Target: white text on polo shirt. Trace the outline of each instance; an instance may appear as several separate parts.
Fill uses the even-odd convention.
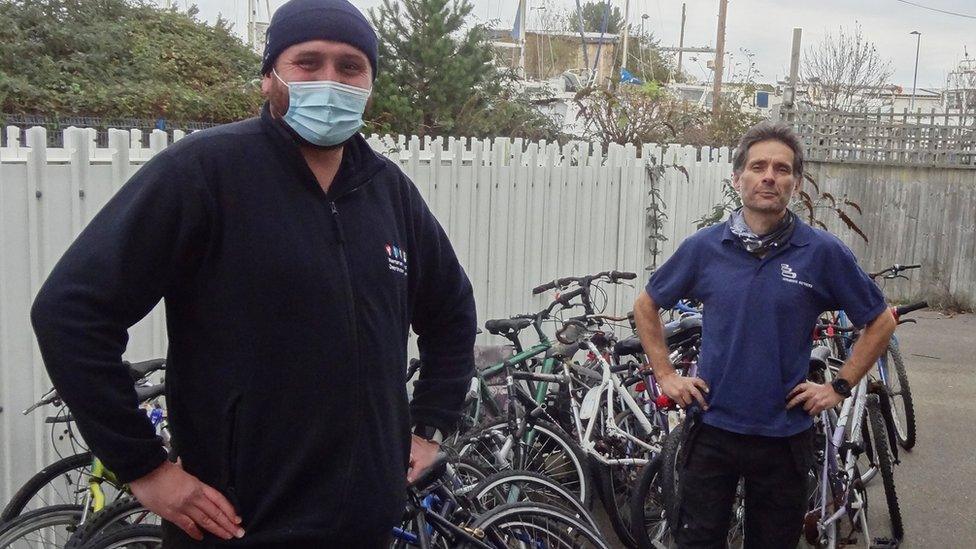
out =
[[[812,284],[797,280],[796,281],[797,275],[791,268],[788,264],[781,264],[781,270],[782,280],[786,282],[797,284],[801,285],[808,288],[813,288]]]

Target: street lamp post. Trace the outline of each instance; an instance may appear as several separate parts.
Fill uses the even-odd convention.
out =
[[[917,74],[919,54],[920,40],[921,33],[916,30],[909,33],[912,35],[916,35],[917,38],[916,55],[913,82],[913,89],[911,101],[911,105],[910,109],[913,113],[915,110],[916,87],[917,83]]]

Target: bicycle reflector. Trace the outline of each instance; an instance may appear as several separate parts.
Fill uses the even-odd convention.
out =
[[[655,400],[655,406],[660,409],[666,409],[675,407],[675,401],[671,399],[668,395],[661,393]]]

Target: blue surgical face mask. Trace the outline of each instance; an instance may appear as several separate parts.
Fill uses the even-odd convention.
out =
[[[299,136],[313,144],[327,147],[341,144],[354,135],[363,125],[362,117],[371,90],[331,81],[308,81],[287,83],[273,70],[275,77],[289,88],[289,108],[282,118]]]

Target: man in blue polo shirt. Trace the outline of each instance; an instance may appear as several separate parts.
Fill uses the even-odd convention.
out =
[[[813,459],[811,416],[840,403],[882,353],[896,325],[879,289],[860,268],[850,250],[832,234],[808,226],[786,207],[802,182],[803,154],[798,138],[787,125],[764,122],[745,132],[733,157],[733,184],[744,204],[725,223],[701,230],[684,241],[671,258],[654,273],[634,307],[639,335],[662,390],[684,407],[697,401],[701,409],[700,421],[688,430],[682,464],[679,515],[674,533],[680,548],[725,546],[737,484],[744,477],[746,490],[745,547],[791,548],[797,545],[806,508],[806,476]],[[835,383],[822,385],[805,381],[812,344],[811,334],[820,313],[830,310],[845,310],[853,324],[865,328]],[[682,297],[704,303],[703,338],[697,378],[678,376],[669,361],[659,310],[672,307]]]

